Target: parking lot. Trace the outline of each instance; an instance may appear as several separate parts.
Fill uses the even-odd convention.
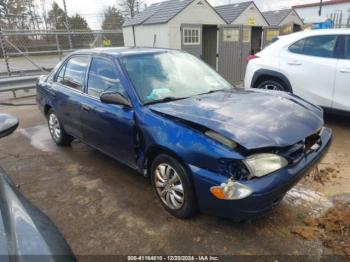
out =
[[[317,260],[323,256],[335,254],[350,254],[349,228],[350,214],[348,202],[350,197],[350,120],[346,118],[326,115],[326,125],[332,128],[334,133],[333,143],[327,155],[315,169],[290,191],[280,205],[268,216],[255,221],[238,223],[230,220],[201,214],[189,220],[178,220],[164,211],[151,188],[149,181],[130,169],[77,141],[73,142],[71,147],[58,147],[52,142],[46,125],[46,121],[35,105],[13,107],[1,107],[0,112],[16,115],[20,120],[20,126],[14,134],[0,141],[0,164],[30,200],[49,216],[62,232],[76,255],[176,254],[255,255],[304,255]],[[19,102],[34,103],[34,99],[30,98]]]

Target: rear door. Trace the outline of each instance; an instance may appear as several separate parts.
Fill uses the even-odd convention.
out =
[[[202,58],[202,26],[198,24],[182,24],[181,27],[181,36],[182,50],[183,50],[199,58]]]
[[[133,109],[121,107],[123,106],[102,103],[100,99],[100,95],[105,92],[117,92],[122,93],[126,98],[127,95],[120,81],[120,73],[113,61],[104,57],[94,56],[91,63],[87,79],[86,94],[82,102],[83,109],[81,115],[84,136],[84,140],[91,145],[101,150],[107,154],[131,166],[135,166],[134,141],[134,113]]]
[[[333,95],[337,60],[336,54],[337,42],[338,37],[335,35],[320,35],[305,38],[295,42],[281,51],[280,58],[280,68],[282,73],[289,79],[294,93],[315,104],[324,107],[331,108]]]
[[[57,75],[52,86],[52,91],[54,94],[54,107],[66,131],[75,137],[81,139],[83,136],[81,125],[80,112],[81,114],[81,101],[83,97],[83,91],[86,73],[90,61],[90,57],[86,55],[78,55],[70,58],[61,68]]]
[[[242,26],[236,25],[223,25],[219,27],[219,55],[218,72],[229,82],[233,84],[238,82],[242,80],[242,60],[243,56],[242,47]]]
[[[350,111],[350,34],[345,37],[345,54],[343,59],[339,59],[337,64],[336,75],[335,87],[332,107],[335,109],[340,110]]]

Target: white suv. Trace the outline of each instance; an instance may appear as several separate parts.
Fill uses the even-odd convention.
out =
[[[307,100],[312,103],[339,113],[344,112],[350,113],[350,29],[327,29],[301,32],[279,37],[276,41],[254,56],[250,55],[245,77],[245,88],[257,88],[287,91],[295,94]]]

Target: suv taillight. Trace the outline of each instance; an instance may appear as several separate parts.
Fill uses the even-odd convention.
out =
[[[247,58],[247,62],[248,62],[254,59],[259,58],[259,56],[253,55],[249,55]]]

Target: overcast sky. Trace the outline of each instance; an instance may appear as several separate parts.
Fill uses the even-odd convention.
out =
[[[78,13],[87,19],[89,24],[92,29],[98,29],[102,19],[102,15],[103,11],[107,6],[112,5],[117,6],[119,2],[118,0],[66,0],[67,7],[69,15]],[[317,2],[320,0],[255,0],[255,2],[259,8],[263,11],[270,10],[275,10],[289,7],[293,5],[305,3]],[[219,5],[231,3],[242,2],[247,0],[208,0],[213,5]],[[37,0],[39,6],[44,6],[42,2],[46,2],[46,6],[51,6],[53,0]],[[163,0],[145,0],[145,4],[149,5],[156,2],[160,2]],[[62,0],[56,0],[57,3],[63,8]]]

